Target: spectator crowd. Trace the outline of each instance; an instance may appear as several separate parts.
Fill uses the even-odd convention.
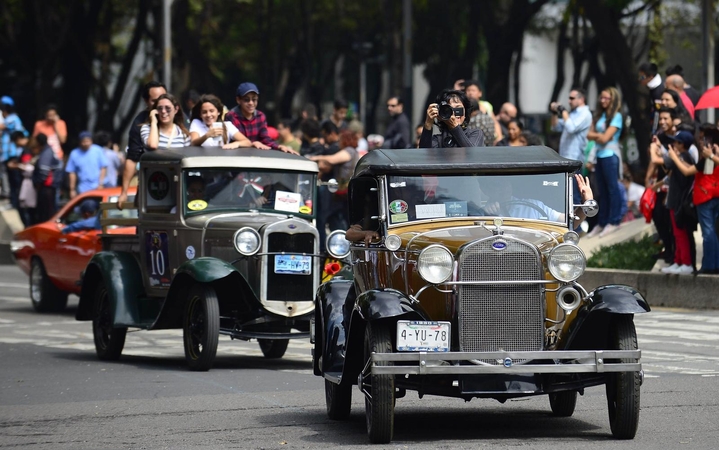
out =
[[[8,96],[1,97],[0,196],[8,198],[26,226],[48,220],[55,214],[59,201],[96,188],[122,186],[119,207],[127,200],[127,193],[143,152],[193,146],[232,148],[248,147],[299,154],[317,162],[322,180],[337,179],[341,188],[332,194],[325,186],[318,189],[317,220],[322,246],[327,230],[348,229],[347,185],[359,157],[376,148],[400,149],[418,147],[513,146],[542,145],[542,138],[526,129],[515,105],[507,101],[497,110],[483,98],[482,85],[476,80],[458,80],[428,106],[425,119],[413,129],[401,96],[392,96],[385,101],[389,118],[384,135],[365,136],[363,123],[351,118],[347,101],[336,99],[330,114],[321,121],[313,104],[305,106],[296,118],[285,118],[272,127],[259,107],[260,89],[252,82],[242,82],[235,91],[235,105],[224,105],[218,96],[188,91],[181,101],[156,80],[146,84],[141,93],[147,108],[138,114],[130,127],[125,150],[118,147],[108,131],[81,132],[77,137],[78,146],[65,155],[69,132],[55,105],[48,105],[30,133],[16,113],[14,100]],[[697,104],[701,95],[684,80],[681,66],[669,67],[664,80],[655,64],[647,63],[640,65],[637,82],[648,90],[651,101],[647,111],[652,128],[648,167],[631,169],[624,159],[622,144],[628,123],[619,90],[611,86],[601,87],[596,103],[591,109],[585,88],[572,87],[565,102],[551,102],[551,130],[559,136],[557,150],[561,156],[583,162],[582,173],[589,176],[600,206],[598,216],[589,221],[588,237],[603,238],[617,230],[622,222],[643,215],[655,224],[662,249],[656,256],[668,263],[662,272],[680,274],[700,273],[719,274],[719,241],[715,224],[719,216],[719,170],[713,167],[719,160],[719,132],[715,124],[700,122]],[[700,226],[704,249],[701,264],[697,265],[693,232]],[[580,197],[575,180],[574,198]]]

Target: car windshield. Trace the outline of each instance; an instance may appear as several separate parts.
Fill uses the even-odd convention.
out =
[[[256,210],[314,216],[313,204],[316,181],[316,174],[299,172],[256,170],[225,169],[183,170],[183,182],[184,190],[183,199],[184,215],[190,215],[215,211]]]
[[[432,175],[420,176],[388,176],[387,199],[390,225],[422,220],[451,217],[486,216],[496,216],[549,221],[562,223],[566,222],[566,192],[567,176],[565,173],[522,175],[484,175],[436,176]]]

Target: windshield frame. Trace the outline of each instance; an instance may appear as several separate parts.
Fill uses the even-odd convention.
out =
[[[245,212],[279,214],[312,220],[316,218],[317,204],[317,172],[295,171],[283,169],[276,170],[263,168],[241,167],[205,167],[199,168],[183,167],[180,174],[181,206],[181,211],[184,218],[194,217],[199,215],[234,212]],[[282,210],[249,204],[245,206],[229,204],[221,206],[213,206],[210,201],[202,200],[208,205],[202,209],[194,210],[187,208],[191,200],[188,196],[188,180],[189,174],[200,173],[205,180],[205,189],[212,184],[206,180],[213,171],[219,177],[222,173],[235,174],[229,178],[224,186],[218,184],[216,196],[229,186],[235,185],[237,177],[242,173],[257,174],[294,175],[301,177],[308,177],[310,180],[299,180],[310,185],[311,199],[301,197],[300,211]],[[257,189],[253,191],[249,184],[257,186],[256,177],[244,187],[250,189],[250,193],[256,193],[251,198],[258,198],[263,195]],[[304,212],[306,205],[310,209],[309,213]],[[285,190],[275,189],[275,192],[285,192]],[[295,198],[294,195],[286,195],[285,197]],[[278,185],[278,181],[271,185]]]
[[[383,198],[379,201],[386,228],[391,229],[411,225],[447,221],[482,219],[490,221],[497,217],[507,220],[526,222],[541,222],[565,227],[569,227],[574,214],[570,214],[570,205],[573,201],[572,194],[572,184],[569,173],[565,172],[549,172],[551,173],[531,174],[506,173],[500,174],[481,174],[457,173],[437,174],[437,178],[447,178],[457,180],[461,178],[484,180],[495,178],[518,180],[546,181],[546,188],[560,188],[564,198],[559,198],[560,193],[552,193],[553,200],[552,205],[545,205],[559,213],[558,219],[564,214],[564,220],[552,220],[541,217],[530,218],[526,217],[514,217],[507,215],[495,215],[472,213],[472,206],[464,206],[467,214],[452,216],[448,215],[435,217],[416,218],[408,217],[407,220],[393,221],[393,214],[399,210],[392,207],[393,200],[404,200],[396,196],[391,185],[399,182],[403,179],[418,179],[425,176],[420,174],[404,175],[387,175],[383,177],[382,188]],[[412,201],[407,201],[407,209],[412,208]],[[479,191],[483,193],[480,205],[485,202],[484,191]],[[534,204],[537,198],[530,198]],[[449,203],[456,203],[454,200]]]

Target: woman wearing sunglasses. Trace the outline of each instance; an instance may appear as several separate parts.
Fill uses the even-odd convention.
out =
[[[191,142],[189,133],[183,122],[183,118],[180,112],[180,105],[176,98],[170,94],[162,94],[155,102],[152,109],[149,114],[149,123],[142,124],[141,131],[141,135],[143,143],[147,150],[154,151],[153,150],[183,147],[189,146]]]

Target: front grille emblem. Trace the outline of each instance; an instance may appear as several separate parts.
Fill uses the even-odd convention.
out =
[[[503,363],[504,367],[509,368],[513,365],[513,362],[511,358],[508,357],[504,359]]]
[[[501,240],[497,240],[492,243],[492,249],[496,251],[501,251],[506,249],[508,245],[506,241],[499,239]]]
[[[289,224],[288,227],[290,229],[296,229],[297,227],[297,225],[293,224]]]

